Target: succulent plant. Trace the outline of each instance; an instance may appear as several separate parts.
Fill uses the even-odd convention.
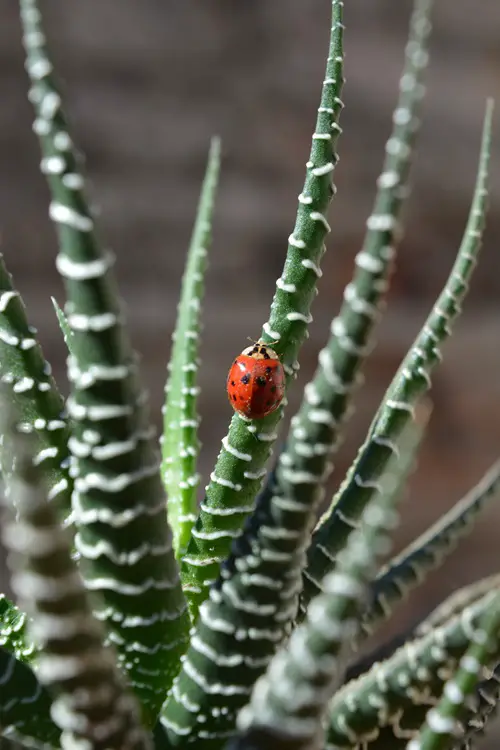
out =
[[[164,431],[158,448],[112,272],[113,256],[102,248],[84,193],[84,182],[49,60],[36,0],[19,0],[31,99],[51,200],[49,212],[57,230],[59,248],[56,263],[67,293],[63,310],[53,301],[68,350],[69,398],[61,396],[4,261],[0,259],[1,468],[7,502],[3,530],[17,602],[0,598],[0,743],[2,747],[124,748],[284,749],[431,750],[469,747],[486,727],[500,696],[500,578],[497,574],[460,590],[415,627],[358,662],[355,653],[414,588],[444,560],[500,488],[499,461],[452,510],[396,557],[387,561],[388,541],[397,519],[397,506],[431,414],[430,380],[464,299],[479,252],[485,216],[493,105],[487,103],[477,177],[468,223],[449,278],[384,397],[355,460],[334,497],[324,506],[325,483],[383,304],[397,246],[427,62],[431,0],[415,0],[399,93],[375,200],[353,275],[283,445],[270,471],[268,466],[287,398],[268,415],[236,408],[204,496],[199,498],[197,376],[203,286],[220,161],[220,143],[213,139],[182,285],[165,394]],[[334,0],[327,63],[309,161],[283,268],[258,344],[271,344],[284,370],[287,389],[293,387],[300,347],[306,337],[329,226],[326,215],[333,196],[343,82],[343,2]]]

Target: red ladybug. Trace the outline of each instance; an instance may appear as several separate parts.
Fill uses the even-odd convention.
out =
[[[227,391],[229,400],[235,411],[251,419],[261,419],[276,410],[283,399],[285,388],[285,374],[283,366],[274,350],[265,343],[258,342],[244,350],[234,361],[229,371],[227,381]]]

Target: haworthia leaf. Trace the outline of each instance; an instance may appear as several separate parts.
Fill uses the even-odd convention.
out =
[[[474,488],[446,514],[381,569],[371,586],[371,599],[363,618],[362,629],[369,635],[386,619],[390,616],[396,605],[406,597],[412,588],[423,582],[431,571],[440,566],[456,547],[459,541],[472,529],[479,514],[488,503],[497,496],[500,489],[500,461],[497,461]]]
[[[473,200],[465,233],[451,274],[437,302],[389,388],[370,429],[368,436],[333,502],[330,510],[315,533],[308,557],[308,566],[304,580],[304,594],[302,602],[304,607],[318,589],[321,576],[335,565],[336,556],[359,519],[364,507],[376,491],[378,478],[395,450],[399,436],[413,416],[413,408],[418,399],[430,389],[430,374],[440,359],[440,345],[451,333],[451,326],[460,312],[460,305],[466,294],[480,247],[486,208],[488,166],[490,151],[492,120],[492,106],[488,104],[485,116],[478,173]]]
[[[495,590],[489,597],[489,605],[479,619],[475,631],[469,638],[469,646],[459,662],[457,670],[445,683],[439,703],[428,711],[425,721],[417,736],[408,743],[407,750],[451,750],[456,744],[457,736],[463,735],[463,723],[470,711],[470,702],[481,679],[483,668],[491,664],[495,654],[497,661],[500,654],[500,590]]]
[[[15,655],[0,647],[0,725],[3,729],[11,727],[24,736],[33,737],[41,741],[55,745],[59,745],[60,730],[53,721],[50,714],[51,700],[46,688],[41,685],[31,668],[26,664],[17,659]],[[0,748],[4,739],[0,735]]]
[[[59,306],[55,298],[51,296],[51,300],[55,310],[59,325],[63,334],[64,340],[69,352],[71,353],[71,346],[72,338],[73,334],[66,317],[63,311]]]
[[[40,138],[43,156],[42,169],[48,178],[52,196],[50,213],[58,232],[60,250],[56,265],[64,280],[68,302],[65,311],[72,334],[72,354],[69,358],[69,377],[72,389],[67,408],[74,425],[70,446],[74,461],[75,489],[72,499],[77,533],[75,542],[87,588],[98,594],[96,615],[106,623],[109,640],[116,646],[121,664],[142,703],[146,719],[152,726],[186,647],[189,623],[186,604],[182,593],[165,510],[165,500],[154,436],[147,413],[145,395],[138,384],[136,359],[127,337],[111,267],[113,259],[99,245],[84,194],[76,156],[62,109],[61,97],[56,91],[34,0],[20,0],[28,69],[33,85],[30,95],[36,111],[35,129]]]
[[[398,481],[402,469],[396,458],[387,465],[378,493],[365,510],[360,527],[349,539],[337,562],[336,568],[322,582],[322,593],[311,602],[303,623],[296,628],[285,647],[278,652],[271,662],[266,673],[255,685],[250,702],[238,716],[241,745],[236,743],[235,747],[245,747],[246,739],[267,734],[267,744],[280,750],[309,747],[320,747],[322,742],[322,723],[328,702],[341,681],[346,657],[351,649],[351,641],[359,630],[359,616],[368,591],[368,583],[372,569],[388,540],[388,532],[394,525],[394,486]],[[413,444],[413,430],[409,428],[401,443],[402,451],[406,451],[409,438]]]
[[[201,323],[200,319],[207,255],[211,240],[212,217],[220,164],[220,141],[214,138],[211,145],[206,173],[201,194],[193,233],[188,253],[173,341],[166,392],[166,402],[164,410],[164,429],[162,439],[162,475],[168,497],[169,520],[172,527],[174,549],[178,558],[185,552],[197,511],[196,492],[199,480],[196,468],[200,445],[197,436],[199,418],[197,408],[197,393],[198,341]]]
[[[405,450],[400,458],[398,478],[391,491],[393,505],[397,504],[409,475],[415,468],[417,454],[431,415],[432,407],[430,400],[425,399],[422,403],[418,404],[415,411],[414,429],[407,438]],[[355,648],[359,649],[359,644],[368,633],[373,631],[373,621],[377,624],[385,617],[389,617],[392,610],[383,596],[379,603],[379,596],[374,600],[374,581],[369,584],[369,593],[361,621],[361,626],[358,637],[355,642]],[[400,633],[392,639],[384,642],[368,654],[364,654],[347,668],[344,678],[344,682],[365,670],[375,659],[380,660],[380,654],[386,656],[393,651],[409,637],[411,630],[406,633]]]
[[[297,414],[293,417],[285,449],[278,460],[274,488],[269,484],[267,491],[311,501],[323,492],[323,486],[333,466],[330,459],[340,442],[341,430],[348,413],[351,396],[360,376],[359,370],[372,344],[372,338],[394,261],[395,248],[401,234],[399,225],[404,200],[408,194],[408,178],[413,146],[419,123],[416,113],[424,92],[422,77],[428,61],[427,42],[430,31],[429,19],[432,0],[416,0],[411,22],[398,102],[393,117],[393,130],[387,143],[383,170],[378,180],[378,190],[361,251],[356,257],[356,268],[352,281],[345,287],[343,304],[339,314],[332,322],[330,337],[319,355],[319,363],[312,380],[305,388],[303,401]]]
[[[18,407],[20,419],[20,429],[25,432],[33,432],[36,436],[38,446],[37,459],[46,474],[50,487],[50,494],[64,519],[70,515],[73,481],[69,472],[69,432],[63,399],[51,374],[51,368],[44,358],[41,348],[35,337],[36,331],[28,322],[25,307],[19,292],[15,289],[3,259],[0,254],[0,379],[9,389],[11,395]],[[8,467],[3,470],[8,474]]]
[[[276,342],[274,347],[283,361],[289,385],[298,366],[296,358],[311,318],[310,309],[315,295],[317,278],[321,275],[319,264],[324,251],[324,240],[330,228],[325,215],[333,195],[332,174],[337,158],[335,150],[340,129],[338,120],[343,105],[340,98],[343,84],[343,45],[342,0],[332,0],[332,22],[328,60],[318,115],[304,187],[300,197],[295,227],[288,241],[288,249],[283,273],[278,282],[268,321],[263,328],[263,340]],[[266,471],[265,466],[277,434],[277,427],[282,415],[281,408],[264,419],[253,421],[235,414],[225,438],[203,502],[181,570],[185,592],[189,595],[192,614],[196,617],[198,606],[206,598],[209,586],[218,576],[220,564],[228,555],[232,540],[240,533],[244,520],[253,509],[254,500]]]
[[[326,748],[330,750],[403,750],[407,742],[417,732],[429,706],[437,702],[447,679],[454,672],[474,633],[480,619],[490,606],[492,587],[500,587],[500,578],[488,579],[488,590],[479,597],[470,597],[471,601],[446,621],[423,637],[418,637],[407,642],[386,660],[374,664],[369,671],[348,683],[337,692],[329,706],[329,725]]]
[[[125,746],[135,750],[148,750],[153,746],[141,725],[139,707],[134,696],[128,692],[117,666],[114,653],[103,645],[105,631],[100,622],[94,618],[90,599],[71,555],[71,537],[60,525],[52,505],[47,502],[42,471],[33,461],[34,447],[29,435],[16,434],[10,406],[4,397],[0,400],[3,428],[9,436],[13,454],[16,459],[10,482],[12,503],[16,510],[16,521],[11,511],[11,521],[3,526],[3,541],[12,553],[9,558],[13,589],[32,618],[30,628],[39,648],[36,657],[36,674],[38,679],[53,695],[51,716],[61,730],[61,744],[66,747],[108,748],[112,750],[122,750]],[[24,708],[29,716],[29,706]]]

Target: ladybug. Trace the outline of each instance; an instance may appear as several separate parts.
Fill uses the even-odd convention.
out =
[[[285,372],[277,354],[271,347],[262,342],[258,342],[251,346],[246,348],[234,361],[229,371],[227,381],[227,392],[229,400],[235,411],[251,419],[260,419],[275,411],[283,399],[285,388]]]

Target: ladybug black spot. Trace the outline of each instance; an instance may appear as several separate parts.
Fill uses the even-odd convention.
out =
[[[236,395],[233,394],[232,398],[235,402],[237,399]]]
[[[250,379],[250,375],[247,373],[245,373],[241,378],[241,383],[245,384],[245,385],[249,383]]]
[[[233,387],[235,386],[235,382],[233,379],[231,382],[231,386]]]
[[[269,366],[265,368],[267,369],[265,370],[266,374],[271,374],[272,370],[273,369]]]
[[[270,406],[274,403],[273,402],[272,400],[268,400],[266,403],[266,406]]]
[[[270,390],[271,390],[272,393],[275,393],[277,389],[275,385],[273,385]]]
[[[256,378],[256,382],[258,386],[262,387],[266,385],[267,383],[266,377],[260,376]]]

